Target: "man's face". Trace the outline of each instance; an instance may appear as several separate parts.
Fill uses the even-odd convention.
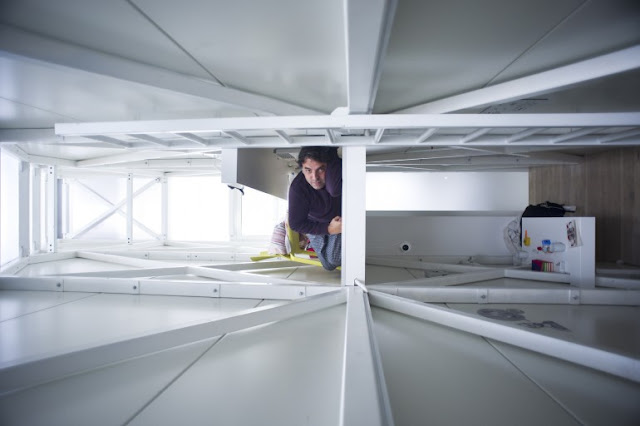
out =
[[[321,189],[325,187],[325,176],[327,163],[318,162],[312,159],[308,158],[302,163],[302,171],[304,175],[306,180],[313,188],[317,190]]]

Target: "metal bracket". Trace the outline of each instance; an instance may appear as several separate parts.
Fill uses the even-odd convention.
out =
[[[485,289],[478,289],[477,292],[477,296],[478,298],[477,303],[481,304],[485,304],[489,303],[489,293],[488,289],[484,288]]]
[[[569,292],[569,304],[575,305],[579,305],[581,303],[580,300],[580,290],[576,289],[570,289]]]

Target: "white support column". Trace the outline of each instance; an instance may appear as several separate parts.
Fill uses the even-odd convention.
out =
[[[127,227],[126,232],[127,238],[127,242],[130,246],[133,242],[133,201],[134,197],[133,192],[133,174],[129,173],[127,177],[127,192],[126,190],[127,197],[127,210],[126,225]]]
[[[355,280],[365,283],[366,209],[365,203],[366,199],[366,149],[363,145],[356,147],[343,147],[343,173],[342,206],[343,229],[342,238],[342,286],[355,286]]]
[[[229,194],[229,233],[230,241],[235,241],[242,236],[242,194],[239,189],[230,189]]]
[[[346,57],[348,90],[347,91],[349,113],[354,114],[366,114],[372,111],[382,69],[382,63],[389,38],[397,4],[397,0],[346,0],[344,4]]]
[[[340,412],[340,425],[393,425],[393,419],[380,358],[375,340],[367,295],[359,288],[350,286],[347,290],[347,310],[346,315],[341,407]]]
[[[59,194],[60,204],[60,213],[62,217],[60,219],[61,228],[60,233],[62,238],[66,238],[70,230],[69,227],[69,183],[67,179],[62,179],[62,184],[60,185],[60,189],[61,193]]]
[[[28,257],[30,253],[30,226],[29,222],[30,200],[29,194],[30,190],[30,168],[28,162],[22,161],[20,163],[19,178],[19,196],[18,200],[19,206],[19,257]]]
[[[57,177],[57,170],[56,166],[47,166],[46,193],[46,228],[47,250],[49,253],[53,253],[57,251],[57,228],[58,224],[57,211],[58,196]]]
[[[30,216],[31,224],[31,246],[30,253],[35,253],[40,251],[41,243],[41,220],[42,220],[40,212],[41,206],[41,168],[35,165],[32,169],[33,171],[31,179],[31,212]]]
[[[2,162],[3,150],[0,146],[0,175],[1,177],[2,165],[1,167]],[[0,242],[2,239],[2,226],[0,226]],[[1,206],[0,207],[0,219],[1,219],[3,214]],[[2,253],[1,244],[0,247],[0,259],[2,259]],[[1,184],[0,186],[0,196],[2,192],[1,188]],[[1,183],[1,178],[0,180],[0,185]],[[1,265],[1,261],[0,263]]]
[[[168,235],[168,180],[167,175],[165,172],[161,180],[161,240],[164,245],[167,241]]]

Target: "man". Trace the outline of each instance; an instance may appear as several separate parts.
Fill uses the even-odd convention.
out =
[[[291,183],[289,191],[289,225],[293,230],[308,235],[311,245],[325,269],[332,270],[341,265],[341,234],[342,230],[341,207],[342,172],[342,162],[337,153],[337,149],[332,147],[303,147],[300,152],[298,158],[298,163],[302,170]]]

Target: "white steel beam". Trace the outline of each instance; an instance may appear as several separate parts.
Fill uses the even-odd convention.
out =
[[[41,198],[42,194],[41,181],[41,167],[35,165],[31,168],[33,172],[31,178],[32,187],[31,196],[31,247],[30,253],[35,253],[40,251],[41,247],[41,231],[42,227],[41,206]]]
[[[426,142],[430,137],[438,131],[438,128],[430,128],[425,131],[416,139],[415,143],[418,144]]]
[[[378,144],[381,140],[383,136],[385,129],[383,128],[379,129],[377,129],[373,139],[375,144]]]
[[[113,207],[115,205],[105,197],[92,188],[87,185],[79,180],[74,180],[75,183],[81,186],[105,202],[109,207]],[[159,235],[134,218],[133,223],[146,233],[157,240],[161,239],[161,236]],[[120,209],[115,212],[126,218],[127,214]]]
[[[133,242],[133,207],[134,195],[133,188],[134,178],[132,173],[129,173],[127,177],[126,186],[126,228],[127,242],[130,246]],[[154,181],[151,182],[155,183]]]
[[[46,214],[46,228],[47,250],[50,253],[55,253],[57,249],[58,219],[58,212],[57,205],[58,201],[57,172],[56,166],[47,166],[46,189],[46,204],[45,208]]]
[[[560,135],[551,138],[551,143],[555,144],[573,139],[580,138],[580,137],[599,132],[607,128],[601,127],[594,127],[590,128],[580,129]]]
[[[626,131],[609,134],[605,136],[598,138],[598,143],[608,143],[623,139],[630,138],[640,135],[640,128],[631,129]]]
[[[372,256],[367,258],[367,264],[374,265],[425,270],[437,270],[458,273],[471,273],[485,271],[492,271],[496,269],[487,267],[456,264],[425,262],[402,258],[389,258]]]
[[[174,133],[177,135],[183,138],[191,141],[194,142],[199,145],[204,146],[210,145],[209,144],[209,142],[205,139],[201,137],[191,133],[185,132],[181,133]]]
[[[119,210],[127,203],[127,213],[132,210],[132,206],[130,210],[128,204],[134,198],[142,193],[161,180],[159,178],[151,181],[144,185],[129,196],[129,194],[122,200],[115,204],[101,215],[88,224],[80,230],[69,236],[70,239],[76,238],[84,234],[94,228]],[[128,178],[127,185],[127,193],[129,190],[129,184],[132,184],[132,178]],[[130,234],[128,231],[129,225],[127,223],[127,235],[129,239]]]
[[[490,128],[482,128],[484,129],[479,129],[469,134],[464,136],[460,139],[460,143],[469,143],[494,129]]]
[[[172,145],[170,141],[168,141],[152,136],[144,134],[137,134],[133,135],[127,135],[141,140],[142,140],[158,145],[165,147],[168,147]]]
[[[147,354],[215,337],[272,322],[285,320],[332,307],[345,302],[345,294],[342,290],[318,295],[272,307],[256,308],[231,317],[210,321],[205,321],[154,333],[146,333],[123,340],[113,341],[97,346],[85,346],[70,352],[51,354],[43,358],[24,361],[13,361],[0,364],[0,395],[4,395],[64,377]]]
[[[377,284],[366,286],[370,290],[374,290],[422,302],[431,303],[523,304],[556,304],[567,305],[571,304],[625,306],[635,306],[640,305],[640,291],[605,290],[601,289],[556,288],[538,288],[534,289],[512,288],[448,287],[418,287],[409,282],[402,285]]]
[[[95,135],[113,135],[147,133],[179,133],[187,131],[192,133],[242,131],[264,131],[264,136],[271,136],[273,131],[281,129],[334,130],[346,131],[367,129],[376,130],[382,128],[389,129],[474,128],[527,128],[531,127],[552,128],[583,127],[640,127],[640,112],[620,112],[616,113],[513,114],[392,114],[305,116],[269,117],[244,117],[143,121],[81,123],[56,123],[56,133],[65,137]],[[274,145],[278,140],[280,146],[288,148],[288,144],[277,137],[273,137]],[[363,141],[371,138],[362,137]]]
[[[283,140],[287,143],[289,144],[293,143],[293,141],[290,135],[289,135],[283,130],[275,130],[275,133]]]
[[[584,366],[608,373],[637,383],[640,382],[640,360],[622,355],[536,333],[487,320],[475,315],[459,312],[374,291],[369,291],[369,297],[373,305],[455,329],[485,337]]]
[[[367,294],[360,288],[353,286],[347,289],[347,307],[345,329],[340,416],[340,425],[394,425],[380,357],[375,339]]]
[[[405,114],[422,114],[447,113],[477,107],[506,102],[552,92],[599,78],[640,68],[640,44],[622,50],[539,73],[480,89],[397,111],[394,113]]]
[[[175,157],[185,154],[183,151],[157,151],[142,151],[128,152],[121,154],[100,157],[77,161],[77,167],[81,168],[90,167],[101,166],[116,165],[129,162],[153,159]]]
[[[167,175],[165,172],[161,180],[161,241],[165,244],[168,238],[168,227],[169,217],[168,211],[169,211],[168,188],[168,180]]]
[[[528,157],[509,155],[482,155],[484,154],[469,155],[469,153],[461,153],[460,157],[406,160],[395,162],[369,163],[368,166],[416,166],[414,167],[429,165],[452,166],[496,166],[527,167],[531,165],[558,164],[577,164],[581,162],[579,158],[575,156],[566,158],[559,156],[557,158],[532,155]]]
[[[92,277],[115,278],[129,278],[152,277],[175,275],[187,275],[187,266],[168,266],[170,267],[158,268],[128,269],[107,271],[96,271],[88,272],[70,273],[62,275],[58,276],[63,279],[66,277]]]
[[[511,135],[506,138],[505,142],[508,143],[513,143],[526,138],[540,132],[545,129],[537,128],[533,128],[531,129],[527,129]]]
[[[635,289],[640,290],[640,279],[627,278],[619,277],[609,277],[601,276],[603,277],[596,276],[596,286],[601,287],[615,288],[622,289]]]
[[[250,111],[265,114],[294,115],[314,114],[319,112],[264,96],[257,95],[222,86],[211,81],[193,77],[169,70],[101,52],[77,45],[63,42],[5,25],[0,25],[0,50],[4,51],[3,55],[17,55],[48,63],[76,69],[129,81],[215,101],[224,104],[244,108]]]
[[[442,276],[405,281],[384,283],[391,286],[398,285],[404,285],[409,284],[418,286],[422,285],[439,286],[453,286],[472,283],[504,278],[504,270],[500,269],[494,269],[492,270],[487,270],[474,272],[458,273]]]
[[[83,137],[90,139],[109,144],[110,145],[114,145],[121,148],[129,148],[133,145],[129,142],[123,141],[119,139],[113,137],[98,135],[87,135]]]
[[[382,70],[382,60],[384,56],[390,35],[397,2],[396,0],[346,0],[344,3],[345,13],[346,60],[347,68],[347,89],[348,109],[350,114],[367,114],[372,111]]]
[[[307,281],[302,281],[292,280],[265,275],[253,274],[217,269],[209,267],[188,266],[188,273],[195,276],[210,278],[223,281],[255,283],[282,284],[299,284],[304,285],[310,283]]]
[[[342,237],[342,285],[349,286],[355,285],[355,281],[365,282],[366,213],[366,190],[366,148],[362,146],[355,147],[349,146],[343,148],[342,218],[343,222]]]
[[[249,145],[251,144],[251,140],[245,137],[238,132],[236,131],[223,131],[222,133],[227,136],[245,145]]]
[[[335,144],[337,140],[337,138],[335,134],[332,129],[325,129],[325,133],[328,140],[330,144]]]
[[[21,257],[26,257],[30,255],[31,250],[30,227],[30,192],[31,170],[28,162],[21,161],[19,165],[18,187],[18,208],[19,214],[18,221],[19,255]]]
[[[81,258],[98,261],[142,268],[157,267],[166,267],[168,263],[161,261],[149,260],[130,257],[107,254],[88,251],[76,251],[76,257]]]

